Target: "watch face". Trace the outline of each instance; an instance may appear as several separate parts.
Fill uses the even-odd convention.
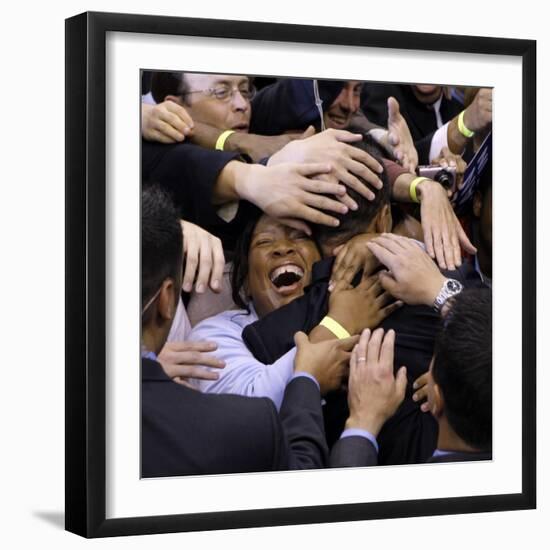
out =
[[[461,286],[462,286],[458,281],[450,279],[450,280],[447,281],[447,289],[452,292],[456,292],[460,290]]]

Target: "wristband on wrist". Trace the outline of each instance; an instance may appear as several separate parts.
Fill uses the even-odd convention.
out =
[[[222,151],[224,150],[225,143],[229,136],[236,132],[233,130],[227,130],[223,132],[222,132],[217,139],[215,146],[216,151],[217,150]]]
[[[343,339],[348,338],[352,335],[339,323],[330,317],[326,315],[318,325],[323,326],[331,332],[339,339]]]
[[[465,125],[464,122],[464,117],[465,111],[463,111],[459,114],[458,119],[458,129],[461,134],[466,138],[470,138],[474,136],[474,131],[469,130]]]
[[[409,192],[411,200],[416,203],[420,203],[420,199],[419,201],[416,191],[416,188],[418,184],[422,181],[429,179],[425,177],[415,177],[411,182],[409,188]]]

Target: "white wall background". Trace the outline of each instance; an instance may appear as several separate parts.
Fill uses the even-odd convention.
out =
[[[550,460],[548,426],[550,406],[543,401],[550,377],[544,368],[550,356],[542,345],[547,330],[541,319],[549,296],[543,277],[550,260],[544,238],[550,238],[550,221],[542,206],[550,200],[546,179],[545,157],[550,141],[543,127],[549,123],[547,98],[550,87],[550,42],[542,3],[528,0],[521,3],[465,1],[446,4],[429,0],[413,5],[405,0],[384,3],[350,2],[306,6],[294,1],[280,0],[269,4],[259,1],[222,2],[217,0],[203,3],[123,1],[64,1],[57,3],[13,3],[2,8],[0,103],[1,176],[0,229],[3,262],[1,272],[3,376],[0,385],[0,421],[2,440],[0,451],[0,544],[4,549],[37,548],[75,549],[92,546],[110,548],[269,548],[309,546],[316,548],[370,547],[443,548],[546,548],[550,540],[550,486],[545,465]],[[538,510],[534,511],[319,525],[86,541],[63,531],[64,483],[64,41],[64,18],[87,10],[235,19],[524,38],[538,39],[538,236],[538,311],[539,369],[538,382]]]

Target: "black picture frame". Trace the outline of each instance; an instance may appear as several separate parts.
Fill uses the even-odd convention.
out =
[[[536,508],[536,189],[536,41],[525,40],[280,24],[103,13],[84,13],[66,20],[66,439],[66,529],[81,536],[96,537],[362,520],[527,509]],[[105,367],[106,279],[106,158],[105,149],[106,35],[109,31],[338,45],[516,56],[522,60],[523,122],[522,147],[522,273],[523,277],[522,300],[522,489],[520,493],[452,498],[269,509],[114,519],[106,519],[105,459],[106,455],[106,376]]]

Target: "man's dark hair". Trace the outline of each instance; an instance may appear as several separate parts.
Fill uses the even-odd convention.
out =
[[[432,374],[435,383],[440,387],[444,401],[444,411],[450,426],[463,441],[474,448],[485,451],[491,450],[492,442],[492,292],[488,289],[470,289],[457,295],[445,320],[445,325],[436,342]]]
[[[181,226],[173,204],[168,195],[155,185],[142,190],[141,217],[142,225],[141,230],[142,308],[160,287],[163,281],[167,278],[177,279],[183,260],[183,247]]]
[[[156,103],[160,103],[164,101],[165,97],[169,95],[180,96],[184,96],[189,91],[188,86],[185,80],[183,72],[156,71],[152,73],[151,82],[151,93]]]
[[[313,236],[319,243],[323,243],[335,237],[344,242],[356,235],[365,232],[380,209],[390,201],[390,190],[385,168],[379,176],[383,184],[383,188],[379,190],[371,188],[376,197],[371,201],[348,187],[347,191],[349,196],[358,204],[358,210],[350,210],[345,214],[330,212],[330,215],[338,219],[341,223],[337,227],[321,225],[312,225]],[[381,159],[385,156],[384,149],[370,136],[364,135],[363,140],[350,144],[370,154],[383,166]],[[364,185],[368,186],[367,182],[359,178]]]

